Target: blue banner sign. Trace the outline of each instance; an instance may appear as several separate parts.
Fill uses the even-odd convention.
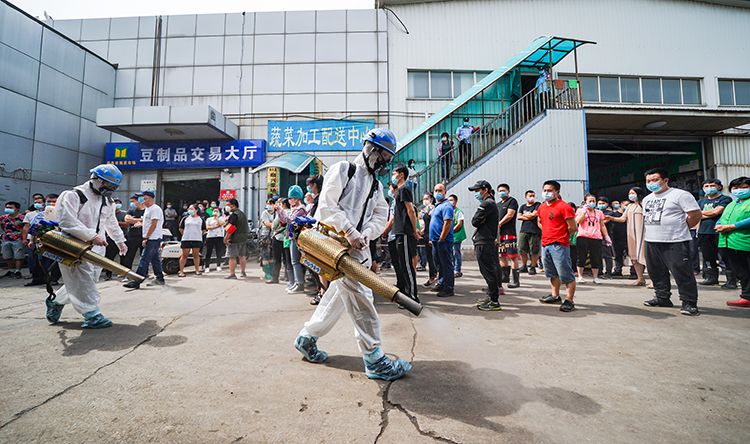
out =
[[[268,120],[268,151],[272,152],[307,151],[358,151],[362,149],[363,141],[369,131],[375,127],[374,121],[328,120],[296,121],[288,121]]]
[[[233,140],[231,141],[194,141],[154,143],[107,143],[105,147],[105,163],[113,164],[122,170],[133,169],[183,169],[206,168],[245,167],[255,167],[265,163],[266,140]]]

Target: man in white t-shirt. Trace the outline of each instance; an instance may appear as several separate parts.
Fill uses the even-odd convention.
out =
[[[646,250],[646,265],[654,287],[655,295],[653,299],[644,302],[645,305],[655,307],[672,307],[670,273],[675,279],[682,304],[681,313],[690,316],[700,315],[697,306],[698,295],[696,282],[690,258],[690,247],[691,235],[689,229],[700,221],[702,213],[693,196],[688,192],[668,186],[669,179],[667,170],[655,168],[645,172],[646,186],[651,193],[644,198],[643,202]]]
[[[142,276],[147,276],[149,264],[152,266],[156,279],[147,285],[164,285],[165,283],[161,264],[160,251],[160,247],[162,239],[162,228],[164,221],[164,214],[161,208],[154,201],[155,193],[147,190],[142,193],[144,199],[145,211],[143,215],[142,238],[142,252],[139,264],[136,273]],[[124,284],[124,287],[136,289],[140,288],[140,283],[133,281]]]

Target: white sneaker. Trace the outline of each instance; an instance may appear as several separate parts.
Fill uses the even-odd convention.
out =
[[[587,282],[583,277],[579,277],[576,279],[577,283],[582,284]]]
[[[216,270],[217,272],[221,272],[222,270],[223,269],[219,266],[217,266]]]
[[[602,282],[603,281],[597,278],[594,278],[592,282],[595,284],[601,284]]]
[[[211,270],[210,268],[206,268],[204,271],[205,274],[209,274]]]

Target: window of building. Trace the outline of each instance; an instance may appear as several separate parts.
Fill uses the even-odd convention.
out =
[[[701,83],[700,79],[680,78],[636,77],[584,75],[579,75],[584,102],[661,104],[674,105],[702,105]],[[750,102],[750,80],[744,81],[720,80],[719,84],[721,100],[721,104],[734,104],[737,96],[737,82],[743,82],[743,100]],[[557,77],[564,80],[575,79],[575,76],[568,74]]]
[[[720,105],[735,106],[750,106],[750,80],[728,79],[719,79],[719,89]]]
[[[414,99],[451,99],[457,97],[489,74],[491,71],[466,71],[418,70],[409,70],[407,74],[408,84],[408,97]]]

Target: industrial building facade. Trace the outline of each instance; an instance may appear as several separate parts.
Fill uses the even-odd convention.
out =
[[[560,1],[490,0],[442,1],[379,0],[373,10],[284,12],[61,20],[47,23],[70,39],[66,45],[87,48],[85,60],[105,60],[117,66],[112,103],[102,102],[100,108],[129,108],[136,115],[141,107],[211,107],[237,126],[237,140],[269,139],[268,120],[308,121],[318,119],[360,120],[391,127],[400,138],[405,136],[543,34],[590,41],[553,67],[552,79],[577,81],[583,101],[583,129],[546,124],[544,131],[515,138],[513,168],[504,170],[502,156],[481,172],[492,182],[508,182],[518,191],[544,181],[535,163],[554,162],[558,178],[569,180],[567,195],[576,200],[586,189],[621,198],[627,187],[642,182],[642,171],[648,166],[665,165],[672,169],[675,184],[697,193],[702,177],[715,175],[725,181],[741,174],[750,174],[750,139],[746,125],[750,122],[750,51],[745,40],[750,7],[743,1],[628,0],[623,2],[583,0]],[[251,215],[256,212],[269,189],[265,169],[228,169],[129,171],[126,190],[137,190],[143,181],[155,181],[162,192],[167,181],[216,181],[216,188],[238,188]],[[357,154],[353,151],[309,152],[325,166]],[[415,157],[418,171],[436,160],[435,147],[428,143]],[[539,73],[520,69],[518,81],[524,91],[532,87]],[[537,145],[526,150],[530,157],[522,164],[522,145],[533,141]],[[112,142],[126,142],[129,138],[112,133]],[[582,119],[559,118],[554,122],[576,122]],[[16,11],[4,2],[3,11]],[[38,167],[28,164],[32,176]],[[427,134],[435,142],[440,134]],[[2,57],[0,67],[11,62]],[[267,153],[270,160],[280,153]]]

